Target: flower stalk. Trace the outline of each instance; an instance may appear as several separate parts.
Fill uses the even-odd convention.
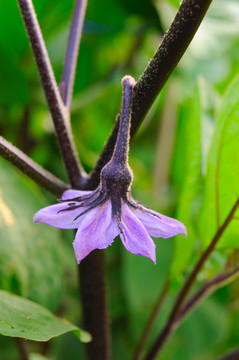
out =
[[[202,21],[212,1],[213,0],[183,0],[177,13],[168,30],[165,34],[159,47],[139,79],[136,83],[134,89],[134,95],[132,107],[132,116],[130,138],[133,137],[151,106],[182,57],[194,36]],[[98,161],[90,175],[88,184],[97,186],[100,180],[99,175],[102,168],[109,160],[112,154],[116,140],[120,120],[118,116],[118,119],[113,130],[110,135],[108,140],[103,149]]]
[[[42,222],[55,227],[66,229],[78,229],[73,244],[76,258],[79,263],[89,254],[94,250],[99,249],[103,249],[111,245],[115,237],[119,235],[126,249],[134,254],[146,256],[156,264],[156,255],[155,248],[156,246],[150,236],[168,238],[180,233],[186,235],[186,230],[183,224],[176,220],[165,216],[154,211],[140,204],[134,200],[131,194],[131,186],[133,178],[133,174],[128,164],[129,137],[133,91],[135,82],[132,77],[127,76],[122,79],[123,91],[123,97],[119,130],[115,147],[111,160],[105,166],[102,170],[100,176],[101,180],[99,186],[94,191],[83,191],[71,189],[64,192],[58,204],[52,205],[42,209],[37,212],[34,217],[34,222]]]

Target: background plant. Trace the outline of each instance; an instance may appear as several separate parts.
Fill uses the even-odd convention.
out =
[[[126,254],[118,242],[105,252],[110,294],[110,315],[113,332],[112,343],[114,359],[131,358],[152,308],[162,304],[162,299],[167,298],[158,317],[148,342],[148,350],[163,327],[177,295],[198,259],[216,234],[216,247],[200,272],[191,299],[181,302],[168,321],[175,326],[203,298],[214,292],[212,296],[202,303],[185,321],[165,347],[161,357],[167,359],[214,358],[238,345],[237,282],[215,291],[238,275],[238,216],[236,211],[228,217],[238,198],[238,81],[236,77],[238,62],[238,5],[236,1],[217,1],[213,5],[192,44],[149,113],[131,145],[131,166],[135,172],[134,192],[136,197],[155,209],[174,215],[186,224],[189,235],[187,239],[161,240],[157,248],[157,266],[153,267],[147,259]],[[158,46],[161,34],[167,28],[179,5],[178,1],[158,2],[154,5],[112,1],[105,4],[89,3],[79,57],[71,116],[71,121],[82,163],[87,172],[93,169],[119,108],[121,94],[120,79],[127,72],[137,79]],[[31,223],[33,214],[38,208],[56,201],[54,197],[14,170],[5,160],[1,160],[1,249],[0,280],[1,288],[30,299],[76,323],[81,317],[78,301],[76,267],[71,246],[73,234],[43,227],[37,229]],[[1,41],[1,134],[55,175],[67,182],[63,164],[60,158],[49,114],[39,83],[38,77],[16,2],[1,1]],[[69,28],[72,2],[41,2],[34,4],[58,82],[62,82],[61,72]],[[26,343],[18,340],[16,349],[11,346],[13,340],[2,336],[0,358],[16,358],[17,350],[27,358],[31,352],[40,352],[46,357],[78,359],[83,348],[70,333],[47,345],[29,344],[29,351],[23,350]],[[51,176],[48,184],[54,194],[60,193],[66,186]],[[176,42],[172,48],[175,55],[171,58],[174,66],[181,56]],[[1,152],[6,157],[6,149],[14,151],[1,139]],[[94,187],[97,180],[98,167],[89,186]],[[135,130],[143,115],[135,120]],[[166,77],[161,79],[161,86],[166,81]],[[162,63],[161,73],[166,74]],[[150,102],[144,100],[147,108]],[[75,168],[70,165],[68,172]],[[38,177],[34,180],[42,184]]]

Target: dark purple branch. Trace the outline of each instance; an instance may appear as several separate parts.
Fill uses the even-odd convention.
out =
[[[43,88],[54,123],[56,132],[66,169],[72,186],[76,188],[79,188],[82,176],[84,176],[84,172],[79,163],[73,138],[68,113],[63,103],[54,75],[43,38],[33,5],[31,0],[18,0],[19,5],[35,58]]]
[[[227,354],[226,354],[219,358],[216,359],[219,360],[238,360],[239,358],[239,349],[237,349],[233,351]]]
[[[197,307],[205,298],[209,296],[217,290],[222,287],[235,280],[239,275],[239,269],[237,266],[237,268],[229,272],[221,274],[219,274],[205,283],[196,293],[195,295],[191,297],[185,305],[179,315],[177,322],[181,322],[183,318],[193,311],[195,307]]]
[[[104,252],[99,250],[91,253],[81,262],[78,268],[79,274],[79,278],[80,298],[81,298],[84,328],[91,333],[93,339],[90,343],[86,345],[86,355],[88,360],[110,360],[110,336],[106,287],[106,282],[104,260]],[[88,0],[76,0],[68,43],[65,62],[60,87],[63,101],[69,111],[72,96],[77,60],[87,1]]]
[[[106,360],[110,358],[109,341],[109,325],[106,299],[105,282],[104,265],[103,252],[98,250],[90,254],[81,262],[79,267],[80,271],[80,278],[81,296],[83,309],[84,327],[93,335],[93,341],[87,345],[87,354],[88,360],[102,359]],[[115,165],[117,169],[125,169],[128,155],[129,139],[129,135],[133,89],[135,82],[133,78],[129,76],[125,76],[122,80],[123,91],[122,108],[121,112],[122,114],[121,122],[116,145],[111,164]]]
[[[202,255],[198,262],[196,264],[193,270],[186,281],[179,294],[173,307],[166,324],[158,336],[144,359],[147,360],[151,360],[155,358],[159,353],[168,338],[172,332],[175,328],[177,323],[177,319],[182,309],[184,302],[196,280],[197,276],[202,268],[205,262],[208,258],[214,249],[224,232],[227,227],[230,223],[239,205],[239,200],[238,198],[234,205],[229,214],[222,225],[218,230],[215,235],[208,247]]]
[[[79,266],[80,291],[81,298],[82,300],[84,328],[86,330],[93,336],[93,341],[86,345],[87,355],[88,360],[111,360],[110,349],[110,342],[109,325],[107,301],[106,290],[106,285],[104,263],[104,254],[102,250],[95,250],[89,254],[86,258],[82,260]]]
[[[62,78],[60,85],[61,92],[63,101],[68,110],[70,107],[71,101],[73,88],[74,84],[77,60],[79,49],[82,31],[84,20],[87,2],[87,0],[76,0],[73,14],[72,21],[68,43],[63,71]]]
[[[134,135],[155,99],[182,57],[195,34],[205,15],[212,0],[183,0],[177,13],[169,29],[165,34],[159,47],[155,54],[135,86],[134,91],[134,96],[132,112],[131,133],[131,137]],[[117,121],[112,133],[109,138],[91,175],[87,186],[98,187],[100,172],[102,168],[111,158],[116,139],[119,121]]]
[[[182,320],[192,312],[204,299],[208,297],[220,288],[235,280],[235,279],[239,277],[239,269],[238,267],[233,270],[225,273],[219,274],[205,283],[187,302],[182,309],[174,325],[174,329],[181,324]],[[159,310],[161,307],[162,303],[165,299],[168,290],[169,282],[167,282],[160,296],[150,317],[140,341],[137,347],[133,360],[139,360],[142,351],[148,337],[151,331],[153,325],[158,315]]]
[[[44,188],[57,196],[59,196],[69,187],[56,177],[36,163],[24,153],[20,150],[14,146],[2,137],[0,135],[0,155],[11,163],[19,169],[26,175],[36,182],[38,184]]]

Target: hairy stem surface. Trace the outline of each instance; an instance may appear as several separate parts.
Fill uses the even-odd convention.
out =
[[[158,49],[135,86],[132,112],[131,131],[131,137],[134,135],[155,99],[180,60],[194,36],[206,13],[212,1],[213,0],[183,0],[177,13],[168,31],[166,32]],[[90,182],[96,188],[100,180],[99,175],[102,168],[111,158],[116,140],[119,123],[119,118],[106,144],[94,169],[91,174]]]
[[[31,45],[39,73],[41,81],[47,101],[53,120],[59,144],[67,172],[70,180],[73,187],[78,188],[81,184],[82,176],[84,176],[84,172],[79,163],[77,154],[72,134],[68,113],[64,104],[57,86],[52,68],[44,41],[34,8],[31,0],[18,0],[19,5]]]
[[[106,290],[105,270],[104,263],[104,253],[100,250],[95,250],[82,260],[79,266],[79,273],[82,304],[84,316],[84,329],[90,332],[93,338],[92,342],[86,345],[87,357],[88,360],[108,360],[111,358],[110,353],[110,341],[109,326],[107,301]]]

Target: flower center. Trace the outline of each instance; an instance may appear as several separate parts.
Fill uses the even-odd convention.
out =
[[[101,180],[100,185],[103,192],[109,192],[111,196],[112,195],[120,195],[118,196],[123,197],[125,196],[127,192],[129,192],[133,179],[133,175],[132,171],[128,165],[129,164],[120,164],[120,165],[116,162],[112,160],[102,169],[101,174]]]

